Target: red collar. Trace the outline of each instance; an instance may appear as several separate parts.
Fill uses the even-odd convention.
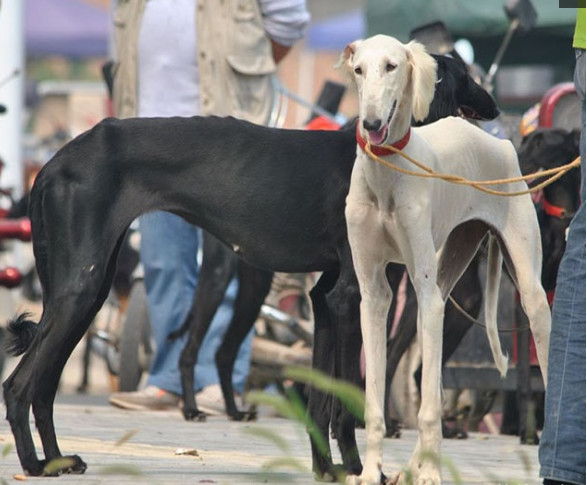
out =
[[[559,219],[565,218],[567,214],[566,210],[561,207],[556,206],[549,203],[543,195],[541,200],[541,204],[543,209],[547,215],[554,217],[561,218]]]
[[[389,145],[371,145],[370,149],[373,154],[379,156],[385,156],[396,153],[394,151],[389,148],[388,149]],[[405,136],[390,146],[398,150],[402,150],[408,143],[410,139],[411,133],[411,128],[409,128]],[[356,139],[359,146],[363,151],[367,151],[366,150],[367,141],[362,136],[360,132],[359,124],[357,122],[356,135]]]

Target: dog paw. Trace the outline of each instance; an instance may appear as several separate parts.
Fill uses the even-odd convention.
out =
[[[43,461],[43,467],[40,475],[45,476],[59,476],[63,474],[82,474],[86,471],[87,467],[86,463],[77,455],[71,455],[69,456],[65,456]]]
[[[72,455],[64,457],[65,458],[73,461],[73,464],[66,469],[64,469],[63,473],[74,474],[84,474],[87,468],[87,464],[77,455]]]
[[[256,421],[258,418],[258,414],[256,409],[250,409],[246,412],[245,413],[245,421]]]
[[[388,485],[441,485],[440,477],[428,477],[421,474],[416,479],[411,472],[403,471],[398,474],[392,479],[385,483]]]
[[[527,433],[525,429],[522,429],[520,433],[520,444],[525,445],[538,445],[539,443],[539,438],[536,432]]]
[[[420,472],[414,475],[418,478],[412,482],[416,485],[441,485],[442,479],[441,481],[440,471],[436,467],[432,466],[428,466],[424,465],[419,471]]]
[[[206,421],[207,417],[205,413],[196,409],[190,409],[184,408],[182,411],[185,420],[189,421],[202,422]]]
[[[406,468],[392,478],[386,483],[389,485],[441,485],[442,482],[439,470],[433,467],[423,466],[418,469],[412,468]]]
[[[446,427],[448,428],[443,428],[442,432],[443,434],[443,438],[448,439],[467,439],[468,437],[467,431],[460,427],[450,428]]]
[[[257,420],[257,410],[253,408],[246,411],[237,411],[229,413],[229,419],[233,421],[244,421],[248,422]]]
[[[385,438],[401,438],[402,423],[397,420],[391,420],[390,422],[386,423],[386,427]]]

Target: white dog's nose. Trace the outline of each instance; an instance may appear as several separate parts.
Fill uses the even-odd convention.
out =
[[[363,126],[365,130],[370,131],[377,131],[381,128],[382,124],[382,120],[380,119],[376,119],[372,121],[368,119],[364,119],[363,122]]]

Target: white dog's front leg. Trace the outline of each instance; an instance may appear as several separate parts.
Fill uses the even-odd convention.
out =
[[[364,345],[366,368],[365,372],[366,388],[366,404],[365,415],[367,448],[363,476],[364,483],[379,483],[382,469],[382,441],[385,433],[384,414],[384,402],[386,359],[386,315],[391,297],[389,290],[385,291],[381,285],[374,294],[367,288],[362,292],[361,315],[361,326]],[[380,283],[387,285],[384,275],[384,267],[380,268],[383,277]]]
[[[391,291],[371,293],[371,289],[361,289],[362,296],[361,309],[361,326],[365,356],[366,405],[365,410],[366,441],[367,447],[363,471],[360,477],[349,477],[346,484],[379,485],[381,481],[382,465],[382,444],[385,432],[384,409],[386,339],[386,313]],[[386,283],[385,277],[381,283]],[[383,267],[380,271],[384,274]]]
[[[381,479],[382,461],[382,445],[385,429],[383,407],[384,403],[386,348],[386,319],[392,295],[385,274],[385,262],[376,248],[384,248],[383,231],[378,223],[377,210],[367,205],[354,205],[349,204],[346,211],[350,242],[354,264],[361,292],[361,326],[366,362],[366,403],[365,416],[367,449],[363,471],[360,477],[349,477],[346,483],[379,484]]]

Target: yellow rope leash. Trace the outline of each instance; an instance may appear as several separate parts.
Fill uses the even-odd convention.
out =
[[[561,177],[567,172],[573,168],[580,166],[581,162],[580,157],[578,157],[568,164],[558,167],[523,176],[504,179],[481,181],[472,181],[457,175],[443,174],[436,172],[432,169],[422,164],[400,150],[390,145],[386,145],[384,148],[394,152],[424,171],[424,173],[405,169],[383,159],[373,153],[369,142],[367,141],[365,148],[366,153],[375,161],[385,166],[403,174],[426,178],[434,178],[443,180],[451,183],[470,186],[478,190],[492,195],[505,196],[516,196],[528,194],[535,192],[552,183]],[[519,182],[537,178],[543,178],[548,177],[545,181],[527,190],[515,192],[504,192],[484,187],[484,185],[495,185]]]

